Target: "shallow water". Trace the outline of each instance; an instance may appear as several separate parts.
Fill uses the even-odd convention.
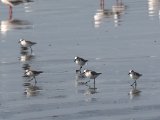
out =
[[[95,120],[99,119],[122,120],[159,120],[160,100],[159,94],[160,92],[159,82],[160,76],[159,72],[160,48],[160,18],[159,14],[160,8],[160,4],[159,0],[135,0],[133,1],[123,0],[123,9],[117,14],[113,14],[112,7],[116,4],[116,0],[106,0],[104,9],[110,13],[106,15],[100,13],[101,11],[100,0],[82,0],[78,1],[72,0],[36,0],[32,3],[14,7],[13,18],[9,20],[8,13],[8,7],[0,4],[0,54],[0,119],[5,120],[55,120]],[[83,68],[91,69],[102,73],[96,80],[96,91],[92,90],[93,82],[92,80],[87,86],[77,82],[76,70],[79,67],[73,62],[74,56],[81,56],[90,61]],[[20,47],[17,40],[24,38],[38,43],[33,48],[33,54],[28,49],[28,59],[20,59],[22,56]],[[134,69],[144,75],[138,81],[138,86],[137,90],[142,91],[138,94],[129,94],[132,89],[129,85],[134,81],[131,81],[127,74],[130,69]],[[23,66],[28,63],[33,69],[45,72],[36,77],[38,82],[35,87],[34,81],[29,81],[22,77],[24,73]],[[83,79],[82,82],[87,80]]]

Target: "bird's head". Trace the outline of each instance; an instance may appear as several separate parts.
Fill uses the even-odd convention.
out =
[[[85,73],[89,71],[90,70],[85,69],[83,72]]]
[[[29,69],[26,69],[25,71],[26,73],[29,72]]]
[[[129,75],[135,71],[131,70],[130,70],[128,74]]]
[[[22,42],[24,39],[21,38],[18,43]]]
[[[74,62],[78,59],[77,55],[74,60]]]

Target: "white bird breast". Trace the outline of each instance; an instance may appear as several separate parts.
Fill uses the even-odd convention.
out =
[[[27,41],[21,41],[21,45],[25,47],[28,47],[27,43],[25,42]]]
[[[130,74],[130,77],[135,80],[136,80],[140,77],[132,74]]]
[[[97,76],[92,75],[91,72],[85,72],[85,76],[91,79],[93,79]]]
[[[29,70],[26,74],[26,75],[31,76],[33,76],[33,73],[30,71]]]

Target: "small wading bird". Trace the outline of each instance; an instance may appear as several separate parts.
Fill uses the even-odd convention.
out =
[[[74,62],[81,67],[80,68],[79,70],[81,71],[83,65],[84,66],[86,63],[87,62],[89,61],[77,56],[76,58],[75,56]]]
[[[90,79],[94,79],[94,89],[95,87],[95,79],[101,74],[103,73],[98,73],[94,71],[85,69],[83,73],[86,77]],[[86,83],[90,82],[90,80],[87,82]]]
[[[143,75],[139,73],[132,70],[130,70],[128,74],[130,77],[130,78],[134,80],[133,84],[131,84],[131,86],[135,85],[136,88],[137,84],[136,80],[140,78],[140,77]]]
[[[28,81],[30,81],[34,79],[35,81],[35,83],[37,83],[36,76],[37,76],[41,73],[43,73],[43,71],[38,71],[32,70],[28,68],[29,69],[26,69],[23,77],[30,77],[32,78]]]
[[[21,47],[24,48],[28,48],[28,46],[31,50],[31,54],[32,52],[32,47],[30,47],[38,43],[34,42],[32,42],[24,39],[20,39],[18,43],[20,43]]]
[[[17,5],[24,3],[30,2],[34,2],[31,0],[1,0],[2,3],[9,6],[9,14],[11,18],[12,14],[12,8]]]

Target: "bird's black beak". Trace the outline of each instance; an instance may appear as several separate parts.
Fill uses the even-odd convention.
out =
[[[79,73],[80,71],[81,70],[76,70],[76,73]]]
[[[127,74],[130,75],[130,73]]]
[[[76,60],[77,59],[74,59],[74,63]]]

